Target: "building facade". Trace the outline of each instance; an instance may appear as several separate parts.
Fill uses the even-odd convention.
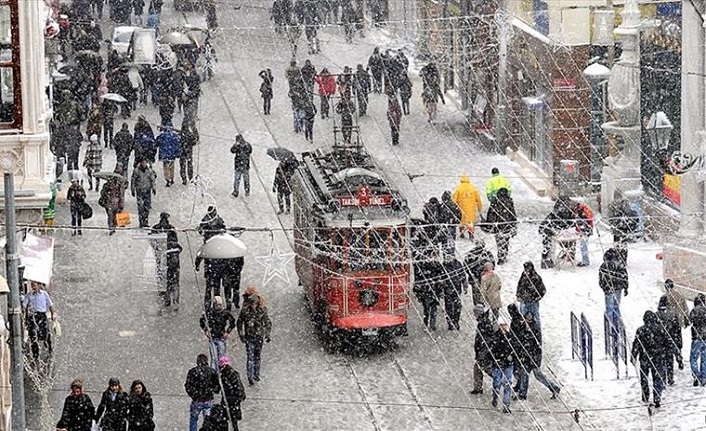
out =
[[[44,49],[44,28],[46,21],[46,5],[40,1],[0,0],[0,167],[3,172],[12,172],[15,177],[15,194],[18,211],[18,222],[41,223],[41,209],[46,206],[50,198],[49,185],[51,178],[52,159],[49,148],[49,135],[48,124],[50,112],[46,95],[46,73]]]

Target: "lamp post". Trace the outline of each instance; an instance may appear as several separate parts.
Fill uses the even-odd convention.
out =
[[[603,164],[603,156],[605,144],[605,136],[601,126],[605,119],[605,111],[603,99],[603,90],[604,84],[610,76],[610,69],[602,64],[595,62],[584,69],[583,74],[590,84],[591,96],[591,119],[590,142],[590,176],[591,188],[594,192],[600,190],[601,175]]]
[[[652,114],[647,124],[646,128],[652,147],[658,150],[667,150],[671,133],[674,127],[668,117],[663,111],[660,111]]]

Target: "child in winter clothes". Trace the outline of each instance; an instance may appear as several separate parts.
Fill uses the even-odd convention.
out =
[[[101,170],[102,166],[102,150],[97,135],[90,135],[89,144],[84,159],[83,166],[87,169],[87,173],[89,178],[89,190],[93,191],[93,174]],[[100,179],[96,177],[96,184],[95,191],[98,191],[100,186]]]

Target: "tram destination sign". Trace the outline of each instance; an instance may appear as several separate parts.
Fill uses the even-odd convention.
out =
[[[342,207],[361,206],[387,206],[391,204],[392,200],[392,195],[363,195],[359,194],[355,196],[340,196],[336,198]]]

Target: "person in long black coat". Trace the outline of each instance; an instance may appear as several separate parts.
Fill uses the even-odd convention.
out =
[[[682,354],[683,341],[681,327],[675,314],[669,310],[667,296],[663,295],[659,300],[658,307],[657,316],[661,325],[665,328],[667,335],[670,348],[665,345],[665,360],[667,383],[670,386],[674,384],[674,361],[676,360],[680,370],[684,368]]]
[[[444,263],[445,276],[443,282],[444,301],[446,316],[448,330],[460,330],[460,320],[462,308],[462,303],[461,296],[464,291],[467,291],[467,280],[465,271],[461,263],[454,257],[452,257]]]
[[[223,390],[223,400],[221,404],[226,405],[231,423],[234,431],[238,430],[237,422],[242,420],[241,404],[246,398],[246,393],[238,372],[230,366],[230,359],[228,356],[223,356],[218,360],[218,364],[220,371],[219,376]]]
[[[119,381],[115,376],[109,379],[109,387],[102,393],[101,401],[96,411],[95,420],[100,423],[102,431],[124,431],[127,423],[128,395],[123,391]]]
[[[489,261],[495,265],[495,258],[491,252],[485,248],[485,242],[481,239],[476,239],[473,248],[465,255],[463,263],[467,273],[470,286],[471,284],[473,304],[483,304],[483,299],[479,290],[481,278],[483,272],[484,264]]]
[[[599,268],[599,286],[603,290],[605,297],[605,313],[608,318],[611,325],[611,336],[617,341],[619,327],[622,323],[622,319],[620,309],[620,304],[623,294],[627,297],[629,284],[628,273],[626,268],[616,249],[610,248],[605,252],[603,257],[604,261]],[[617,349],[618,343],[613,344],[615,349]]]
[[[443,290],[443,286],[440,282],[444,269],[442,265],[435,261],[424,261],[415,264],[415,283],[413,287],[413,292],[423,307],[423,320],[425,325],[432,330],[436,330],[436,323],[437,309]]]
[[[509,191],[505,188],[500,188],[496,194],[496,198],[491,201],[486,218],[486,222],[490,227],[490,231],[494,234],[498,251],[498,265],[502,264],[506,261],[509,249],[509,242],[512,237],[516,235],[517,229],[517,218],[514,205],[514,202],[510,196]]]
[[[577,205],[566,196],[560,196],[557,200],[550,214],[539,225],[538,231],[542,238],[542,243],[541,268],[552,268],[554,265],[554,260],[552,255],[553,249],[553,239],[555,235],[563,230],[571,228],[575,228],[576,218],[575,209]]]
[[[71,394],[67,396],[64,402],[61,418],[57,423],[56,429],[60,431],[91,431],[92,424],[95,414],[95,409],[89,395],[84,393],[83,382],[79,379],[75,379],[71,384]]]
[[[211,409],[210,414],[204,418],[203,426],[200,429],[200,431],[229,431],[228,427],[228,413],[226,407],[221,404],[215,404]]]
[[[438,207],[438,222],[445,225],[448,234],[446,246],[446,251],[449,253],[455,253],[455,241],[462,213],[460,207],[452,200],[452,194],[448,189],[442,193],[441,200]]]
[[[667,334],[655,313],[649,310],[644,313],[643,319],[644,325],[637,329],[635,338],[632,345],[631,360],[633,364],[639,360],[640,378],[642,401],[646,403],[649,402],[650,392],[648,376],[652,374],[653,392],[653,402],[655,407],[659,408],[661,404],[661,396],[666,379],[666,367],[665,362],[667,350],[671,348],[669,343]]]
[[[154,409],[151,395],[147,390],[143,382],[135,379],[132,383],[128,400],[128,431],[152,431],[156,428],[153,420],[154,416]]]
[[[491,354],[490,349],[495,330],[494,325],[494,316],[488,308],[481,304],[476,304],[473,309],[473,313],[477,320],[476,333],[474,340],[474,347],[475,359],[473,373],[473,379],[474,383],[472,392],[470,393],[474,395],[483,393],[483,379],[485,374],[492,378],[493,358]]]

